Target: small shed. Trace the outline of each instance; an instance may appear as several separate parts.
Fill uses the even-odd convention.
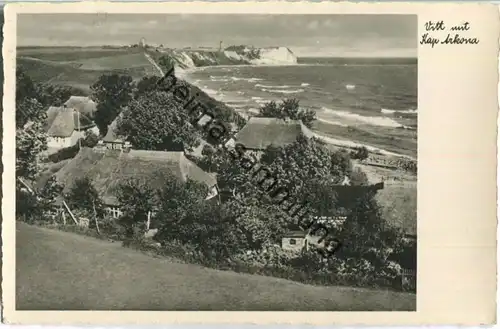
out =
[[[282,249],[287,250],[298,251],[302,251],[303,249],[307,250],[308,246],[308,242],[306,238],[307,234],[305,231],[295,230],[291,231],[288,231],[282,238]]]

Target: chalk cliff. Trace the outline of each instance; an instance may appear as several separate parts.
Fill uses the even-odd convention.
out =
[[[289,48],[285,47],[274,47],[256,48],[244,46],[233,46],[225,49],[224,55],[229,58],[237,59],[256,65],[288,65],[297,63],[297,58]]]
[[[297,64],[297,58],[289,48],[285,47],[273,47],[257,48],[246,46],[230,46],[223,50],[205,49],[173,49],[157,48],[153,51],[150,50],[149,52],[161,66],[161,62],[170,61],[177,67],[183,69],[206,66],[227,65],[290,65]]]

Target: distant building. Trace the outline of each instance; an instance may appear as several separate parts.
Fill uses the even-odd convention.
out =
[[[207,173],[185,157],[183,152],[171,152],[136,150],[131,149],[117,150],[82,148],[76,157],[69,162],[55,174],[57,181],[65,187],[63,193],[67,193],[77,179],[85,177],[90,178],[105,204],[106,210],[111,217],[118,218],[121,214],[121,206],[116,195],[117,189],[120,184],[131,178],[140,179],[150,187],[160,189],[165,185],[166,173],[172,174],[180,180],[186,182],[188,178],[204,184],[210,189],[206,199],[213,199],[218,193],[215,175]],[[149,216],[154,215],[150,212]]]
[[[80,138],[85,137],[85,131],[90,130],[98,135],[99,131],[94,122],[85,115],[77,111],[73,108],[69,108],[64,106],[62,107],[50,107],[47,111],[47,115],[46,130],[48,135],[47,146],[50,149],[56,149],[68,147],[76,144]]]
[[[115,149],[120,150],[124,147],[125,143],[125,136],[119,136],[117,133],[117,128],[118,120],[122,117],[123,113],[123,110],[108,127],[107,133],[106,134],[99,143],[99,145],[106,147],[108,149]]]
[[[140,41],[139,46],[143,48],[146,48],[147,44],[146,45],[146,40],[143,36]]]
[[[125,140],[115,134],[115,128],[110,125],[107,132],[106,136],[100,141],[99,140],[99,145],[101,145],[108,149],[115,149],[120,150],[124,147],[125,143]]]

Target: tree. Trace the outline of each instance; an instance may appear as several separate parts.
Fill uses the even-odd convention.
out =
[[[137,84],[135,89],[134,90],[134,99],[137,99],[144,94],[155,90],[159,87],[158,86],[157,84],[160,78],[156,76],[146,76],[141,79]]]
[[[140,149],[151,150],[178,150],[191,149],[199,145],[200,131],[191,124],[189,114],[173,97],[172,94],[160,91],[155,91],[144,94],[136,100],[131,101],[128,108],[119,119],[117,127],[118,134],[126,136],[133,146]]]
[[[42,209],[39,204],[37,197],[33,194],[26,191],[22,190],[16,188],[16,216],[21,217],[24,221],[31,222],[35,220],[38,220],[43,217],[43,213]]]
[[[25,99],[33,99],[38,97],[35,85],[30,76],[25,73],[21,66],[17,66],[16,71],[16,103]]]
[[[102,135],[106,134],[108,129],[108,125],[116,118],[121,111],[128,103],[132,97],[132,77],[126,75],[111,74],[100,76],[96,82],[90,86],[92,92],[91,97],[97,104],[97,108],[94,120]]]
[[[54,207],[56,201],[58,197],[62,195],[63,187],[60,183],[57,182],[55,176],[51,176],[47,182],[40,191],[39,196],[40,196],[40,200],[39,204],[41,208],[45,211],[52,211]]]
[[[284,114],[281,109],[275,101],[270,101],[262,106],[259,110],[259,115],[262,117],[273,117],[282,119],[284,118]]]
[[[60,196],[63,190],[63,186],[58,182],[55,176],[51,176],[49,179],[40,191],[40,196],[42,197],[51,203],[55,201],[58,196]]]
[[[122,215],[119,221],[121,225],[125,227],[126,237],[133,238],[138,234],[143,235],[148,219],[148,213],[150,214],[154,209],[157,202],[157,193],[150,187],[151,185],[147,182],[138,178],[132,178],[120,184],[117,190],[117,196],[119,203],[121,206]]]
[[[267,148],[262,156],[261,161],[273,174],[276,179],[280,181],[280,185],[285,187],[293,194],[298,194],[307,182],[316,181],[321,181],[332,184],[340,184],[347,175],[349,177],[352,171],[352,165],[348,154],[344,152],[340,151],[333,152],[327,149],[321,140],[314,138],[310,138],[300,135],[295,142],[284,147],[277,148],[271,147]]]
[[[21,128],[25,126],[29,122],[35,122],[45,124],[46,116],[46,112],[42,104],[35,98],[24,98],[16,101],[16,128]]]
[[[39,159],[42,152],[47,149],[47,136],[44,127],[45,126],[46,114],[42,105],[36,98],[38,97],[34,84],[29,76],[25,74],[19,66],[16,72],[16,178],[24,179],[28,184],[36,179],[39,172],[40,163]],[[16,183],[16,212],[27,220],[40,219],[43,213],[36,195],[21,190]]]
[[[368,149],[364,146],[360,146],[362,147],[356,147],[354,151],[351,152],[351,158],[353,159],[357,159],[361,161],[362,161],[368,158],[369,154]]]
[[[99,138],[95,133],[90,130],[86,130],[88,131],[85,131],[85,136],[82,142],[82,146],[88,147],[92,148],[98,144]]]
[[[24,116],[28,113],[35,113],[32,119],[35,121],[30,121],[26,123],[21,127],[16,130],[16,176],[24,178],[30,181],[34,180],[39,170],[39,158],[41,153],[47,149],[47,135],[44,129],[44,120],[38,117],[44,118],[45,113],[41,112],[41,105],[35,100],[27,100],[18,104],[16,113],[23,117],[18,122],[20,123],[26,119]]]
[[[74,183],[66,197],[70,206],[75,207],[83,211],[88,214],[94,214],[94,208],[96,213],[99,218],[104,214],[104,208],[103,203],[100,197],[98,192],[88,177],[82,177],[84,178],[77,179]]]
[[[290,99],[285,99],[279,104],[273,101],[270,102],[261,107],[259,112],[259,116],[264,117],[273,117],[283,119],[300,120],[305,125],[310,128],[312,126],[312,122],[316,119],[316,115],[315,111],[308,109],[301,109],[299,105],[299,100],[292,98]]]
[[[169,173],[165,174],[166,182],[164,187],[160,192],[160,198],[158,222],[162,223],[175,222],[179,223],[183,221],[192,209],[199,208],[204,201],[208,193],[208,189],[205,185],[189,179],[185,183]]]
[[[39,101],[46,107],[51,106],[61,106],[73,95],[78,95],[82,94],[82,91],[76,88],[69,86],[54,85],[47,83],[40,84],[36,84],[36,89],[38,96]]]

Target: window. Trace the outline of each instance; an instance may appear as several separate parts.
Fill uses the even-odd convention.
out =
[[[121,213],[120,209],[115,207],[111,207],[106,209],[107,213],[111,215],[113,218],[117,218],[120,217]]]
[[[290,245],[296,245],[297,243],[296,239],[290,239]]]

